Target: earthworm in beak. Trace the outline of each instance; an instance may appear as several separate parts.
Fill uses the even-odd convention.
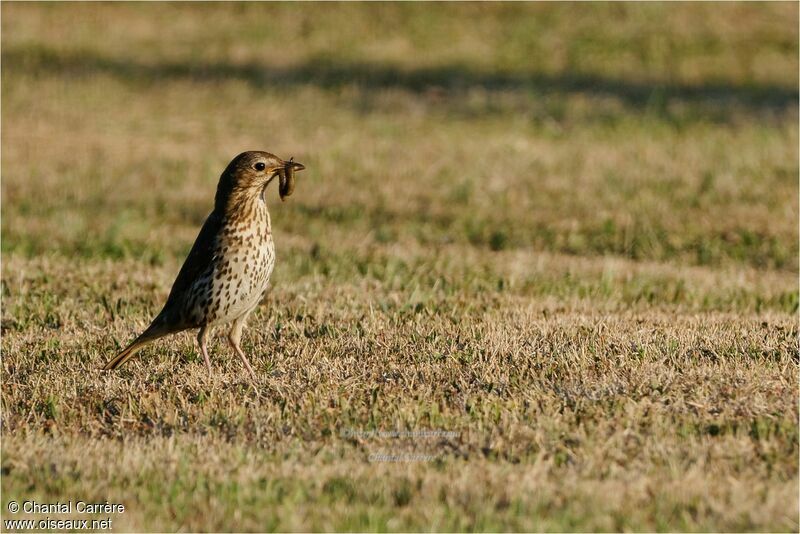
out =
[[[282,169],[279,169],[279,193],[282,201],[293,193],[295,184],[295,180],[294,175],[295,171],[300,171],[305,169],[305,166],[299,163],[293,161],[293,156],[285,165]]]

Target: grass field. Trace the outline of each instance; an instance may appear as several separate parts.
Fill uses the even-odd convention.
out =
[[[11,500],[121,502],[126,512],[112,515],[114,530],[544,530],[798,530],[798,8],[796,3],[659,4],[3,4],[2,21],[2,518],[46,517],[7,513]],[[216,181],[231,157],[246,149],[264,149],[305,163],[293,196],[283,204],[271,190],[270,204],[278,257],[272,291],[250,321],[243,343],[260,377],[255,390],[222,338],[214,338],[210,378],[188,332],[158,343],[116,374],[97,370],[155,316],[213,201]]]

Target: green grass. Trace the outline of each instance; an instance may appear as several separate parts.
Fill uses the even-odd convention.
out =
[[[114,530],[639,531],[798,531],[798,55],[797,6],[791,3],[671,4],[2,4],[2,518],[11,499],[121,501],[127,512],[114,517]],[[212,344],[213,376],[208,377],[189,333],[158,343],[114,375],[96,370],[145,326],[159,308],[211,205],[218,175],[233,155],[247,149],[265,149],[305,163],[294,195],[284,203],[269,195],[278,259],[271,292],[252,318],[242,343],[260,377],[254,388],[221,337]],[[447,438],[374,437],[363,431],[453,431]],[[378,462],[374,455],[428,458],[432,461]]]

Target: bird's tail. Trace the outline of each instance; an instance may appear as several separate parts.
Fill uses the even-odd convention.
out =
[[[160,321],[155,321],[146,330],[104,366],[102,370],[113,370],[119,368],[131,358],[140,350],[154,341],[170,333],[171,332],[155,325]]]

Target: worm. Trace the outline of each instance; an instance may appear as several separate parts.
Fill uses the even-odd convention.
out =
[[[279,192],[282,202],[287,197],[291,195],[294,189],[295,182],[294,177],[294,171],[293,158],[290,158],[285,167],[279,171]]]

